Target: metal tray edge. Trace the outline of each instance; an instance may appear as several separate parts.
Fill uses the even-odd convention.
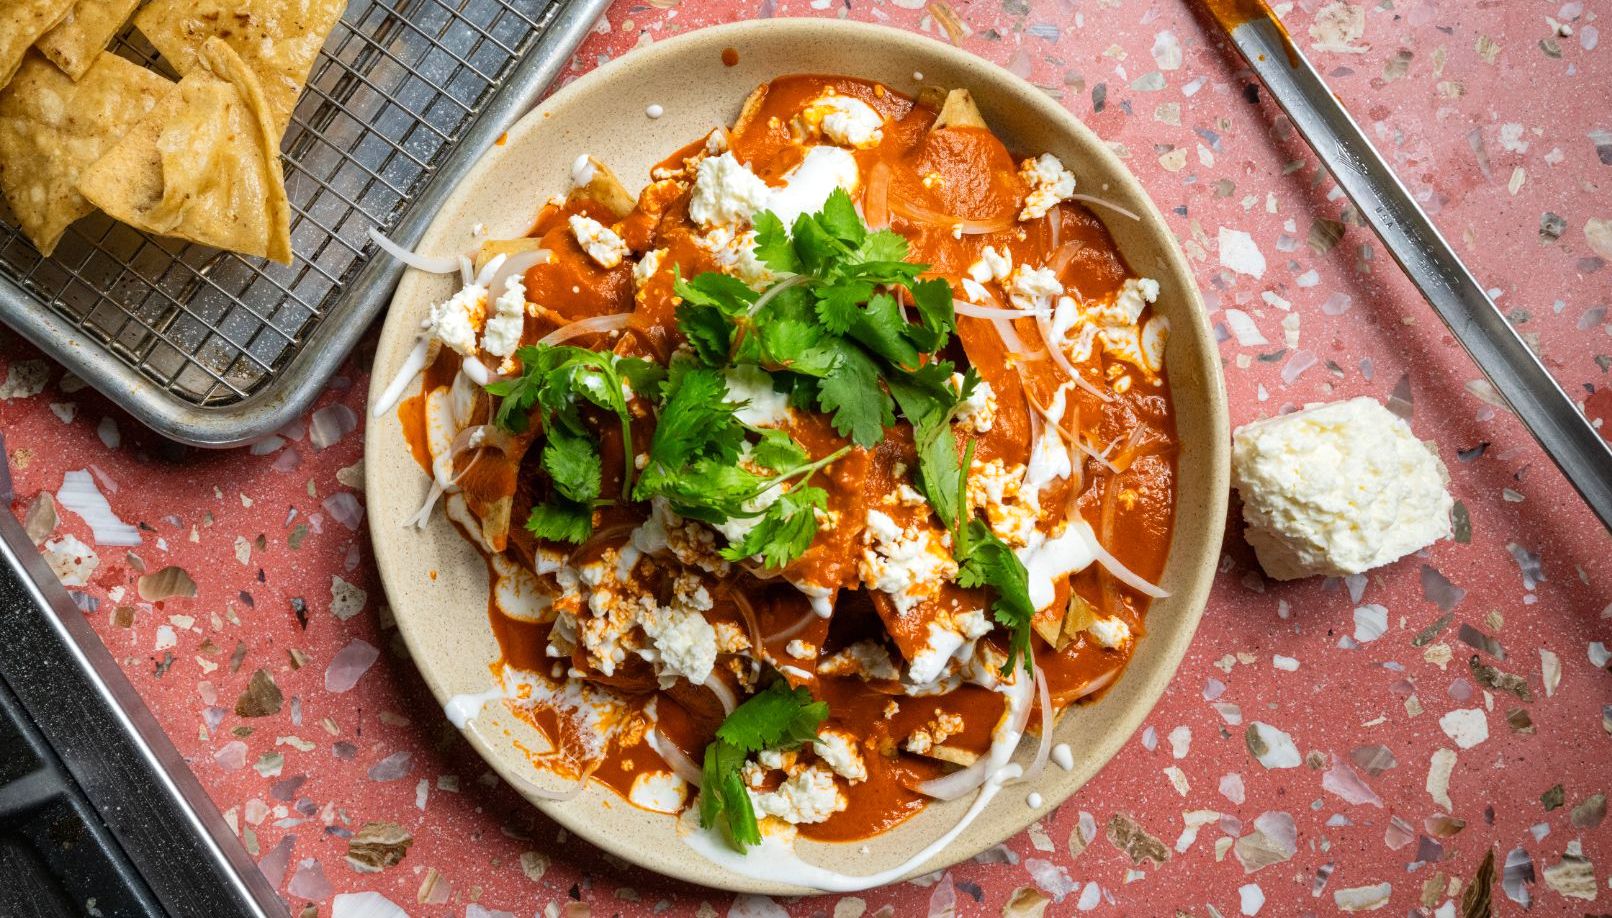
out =
[[[174,400],[135,368],[111,356],[61,316],[40,306],[27,291],[8,278],[0,277],[0,315],[9,327],[160,435],[191,446],[222,449],[245,445],[273,433],[306,409],[388,302],[404,266],[386,257],[372,257],[349,287],[355,300],[341,316],[326,316],[283,370],[251,397],[223,408],[206,408]],[[406,216],[390,236],[405,247],[416,243],[470,166],[528,109],[558,76],[611,0],[557,0],[561,7],[547,28],[408,208]]]

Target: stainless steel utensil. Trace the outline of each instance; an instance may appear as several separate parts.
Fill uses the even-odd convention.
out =
[[[0,319],[157,432],[180,442],[213,447],[239,445],[272,433],[303,412],[386,303],[404,267],[378,251],[367,235],[375,227],[407,247],[417,241],[461,177],[558,75],[610,0],[352,0],[319,55],[282,146],[296,259],[289,267],[146,235],[98,215],[77,222],[49,260],[39,256],[0,203]],[[160,70],[165,66],[148,43],[130,26],[112,50]]]
[[[1387,165],[1262,0],[1199,0],[1200,5],[1220,26],[1396,260],[1486,376],[1602,522],[1612,530],[1612,449],[1528,348]]]

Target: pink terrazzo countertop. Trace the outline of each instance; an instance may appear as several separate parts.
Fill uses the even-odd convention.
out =
[[[78,602],[295,914],[341,915],[379,894],[414,916],[797,915],[1294,915],[1380,908],[1382,914],[1460,915],[1465,891],[1492,852],[1496,912],[1576,915],[1612,912],[1612,829],[1604,818],[1612,773],[1612,541],[1485,384],[1273,106],[1178,0],[939,2],[622,1],[587,41],[564,79],[635,48],[713,22],[772,15],[847,16],[925,32],[1006,66],[1054,95],[1110,142],[1145,184],[1182,240],[1219,329],[1234,425],[1308,402],[1365,394],[1387,400],[1442,450],[1458,503],[1458,538],[1353,582],[1267,583],[1233,523],[1209,610],[1171,689],[1118,758],[1052,816],[974,861],[921,881],[860,894],[777,902],[700,890],[622,865],[560,830],[499,784],[450,727],[411,665],[386,611],[361,514],[361,426],[369,353],[363,345],[319,402],[318,416],[258,450],[206,455],[165,445],[9,335],[0,346],[0,414],[20,497],[14,509],[50,529],[39,498],[85,468],[118,517],[140,526],[139,547],[98,546],[81,517],[61,510],[46,554],[82,539],[97,561],[68,572]],[[1612,417],[1612,49],[1596,46],[1609,0],[1300,2],[1281,5],[1288,27],[1508,315],[1591,417]],[[1251,242],[1261,259],[1224,257]]]

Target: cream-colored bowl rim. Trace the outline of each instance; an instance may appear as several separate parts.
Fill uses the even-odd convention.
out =
[[[924,85],[970,88],[992,128],[1018,153],[1056,152],[1078,176],[1081,190],[1121,204],[1142,218],[1138,222],[1098,209],[1134,272],[1159,279],[1164,291],[1158,307],[1173,323],[1166,357],[1181,444],[1175,532],[1162,584],[1172,595],[1155,603],[1132,663],[1113,689],[1095,704],[1079,706],[1060,719],[1054,737],[1075,749],[1075,768],[1048,767],[1036,781],[1007,788],[955,842],[912,874],[929,873],[974,855],[1052,811],[1114,756],[1159,699],[1191,640],[1214,574],[1226,512],[1228,435],[1224,391],[1215,343],[1189,268],[1162,216],[1124,165],[1092,131],[1042,92],[996,66],[935,40],[894,29],[841,21],[785,19],[740,23],[700,30],[634,51],[563,88],[521,120],[472,170],[427,232],[418,250],[431,256],[469,252],[481,237],[521,234],[548,195],[565,190],[575,154],[589,152],[615,167],[630,187],[640,187],[651,163],[735,114],[745,94],[759,82],[791,72],[841,73],[875,79],[910,95]],[[474,551],[439,513],[424,532],[401,526],[418,506],[428,481],[408,452],[395,411],[371,420],[366,433],[366,487],[376,561],[405,643],[438,702],[489,687],[487,666],[497,653],[485,616],[486,570]],[[638,809],[597,785],[565,804],[527,797],[569,830],[622,858],[679,879],[740,891],[780,895],[811,892],[787,882],[751,879],[717,867],[677,840],[674,818]],[[801,844],[801,857],[848,874],[869,874],[900,863],[950,826],[969,803],[937,804],[883,836],[849,845]],[[451,294],[458,281],[410,270],[400,282],[379,341],[371,382],[372,403],[395,374],[430,303]],[[554,787],[515,747],[515,739],[535,742],[491,706],[463,732],[473,747],[517,790],[529,781]],[[663,105],[665,118],[648,120],[645,107]],[[722,51],[737,50],[738,64],[724,65]],[[1040,794],[1040,806],[1027,805],[1031,790]]]

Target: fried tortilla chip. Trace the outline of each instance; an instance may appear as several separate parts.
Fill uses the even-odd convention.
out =
[[[0,95],[0,188],[22,228],[42,254],[49,256],[68,226],[95,209],[76,189],[80,173],[101,157],[174,86],[169,80],[112,54],[101,53],[77,83],[37,54],[28,55],[9,86]]]
[[[75,0],[5,0],[0,6],[0,88],[9,83],[19,68],[29,47],[65,17]]]
[[[346,0],[151,0],[135,17],[136,26],[180,74],[188,74],[196,65],[198,52],[208,38],[216,37],[226,41],[259,76],[277,126],[276,143],[285,128],[321,46],[345,9]]]
[[[133,12],[138,0],[78,0],[62,20],[39,39],[35,47],[76,81],[82,78]]]
[[[139,229],[254,256],[290,263],[289,208],[278,150],[278,132],[257,75],[227,43],[214,37],[206,42],[194,68],[173,91],[111,150],[86,171],[79,184],[84,196],[112,216]]]
[[[963,127],[988,128],[987,124],[968,90],[958,88],[947,94],[943,105],[931,130],[936,130],[948,127]]]

